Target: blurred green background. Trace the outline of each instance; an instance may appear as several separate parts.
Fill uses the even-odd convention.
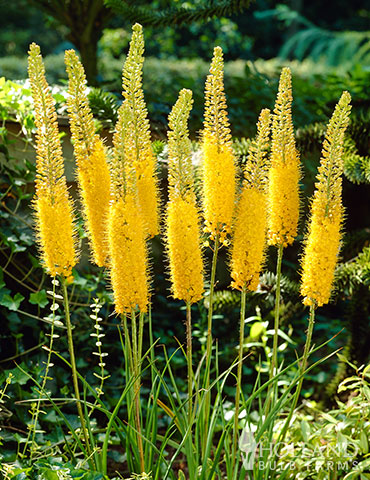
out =
[[[15,0],[9,4],[2,0],[3,6],[0,21],[0,76],[15,80],[26,79],[26,55],[30,42],[35,41],[40,44],[45,59],[48,79],[52,83],[63,83],[66,79],[63,56],[65,48],[77,48],[80,52],[90,83],[115,94],[118,104],[120,100],[120,75],[131,32],[131,26],[137,19],[145,26],[146,54],[144,86],[154,132],[160,136],[164,132],[168,114],[180,89],[185,87],[193,90],[195,101],[191,119],[191,130],[194,135],[201,128],[204,84],[214,46],[219,45],[223,48],[226,63],[225,78],[233,134],[240,137],[253,135],[258,112],[261,108],[273,106],[279,72],[282,65],[289,64],[293,70],[294,118],[295,126],[300,127],[318,121],[326,120],[343,89],[349,89],[356,107],[368,108],[370,97],[370,16],[366,0],[326,2],[325,9],[320,1],[305,2],[297,0],[281,3],[265,0],[251,2],[190,0],[155,1],[85,0],[59,2],[55,0]],[[227,3],[237,6],[230,10],[220,7]],[[217,17],[208,17],[208,11],[216,11]]]

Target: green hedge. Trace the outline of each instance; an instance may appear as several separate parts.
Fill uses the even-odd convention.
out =
[[[370,72],[359,67],[350,74],[337,75],[333,70],[327,70],[323,65],[306,61],[302,62],[288,62],[293,72],[293,94],[294,98],[293,115],[295,127],[301,127],[316,122],[326,122],[343,89],[350,90],[355,107],[370,105],[370,93],[367,87],[370,82]],[[144,63],[144,89],[154,133],[161,137],[166,129],[168,114],[177,97],[179,90],[184,87],[192,89],[194,93],[194,106],[192,111],[190,128],[193,135],[202,127],[204,84],[209,67],[209,63],[203,60],[157,59],[149,56]],[[266,61],[260,60],[253,62],[239,60],[225,63],[225,85],[233,134],[239,137],[248,137],[254,134],[256,121],[260,110],[266,107],[273,108],[277,87],[279,74],[283,64],[276,59]],[[119,104],[121,88],[121,74],[124,58],[116,59],[104,55],[100,60],[101,85],[103,89],[114,93]],[[0,75],[13,80],[27,78],[27,58],[5,57],[0,59]],[[46,56],[45,63],[48,81],[52,84],[61,83],[66,79],[63,54]]]

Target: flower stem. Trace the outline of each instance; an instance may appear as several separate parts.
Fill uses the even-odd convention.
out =
[[[140,405],[140,366],[141,358],[137,355],[139,354],[138,347],[138,338],[136,320],[136,315],[133,309],[131,314],[132,332],[132,343],[133,363],[134,375],[135,379],[134,386],[135,418],[137,433],[137,439],[140,458],[140,463],[141,473],[145,472],[144,454],[141,433]]]
[[[278,249],[278,253],[276,273],[276,290],[275,301],[274,324],[274,330],[273,345],[272,356],[269,374],[270,381],[274,376],[276,372],[278,360],[278,342],[279,320],[280,308],[281,286],[281,272],[283,252],[283,245],[279,245]],[[268,389],[267,394],[267,400],[265,412],[265,415],[267,415],[269,411],[270,406],[276,399],[278,389],[277,388],[277,380],[271,383]],[[271,389],[273,390],[271,398]]]
[[[130,340],[129,331],[127,323],[127,315],[122,313],[121,318],[121,325],[124,332],[124,336],[126,351],[126,357],[128,368],[128,370],[132,372],[134,371],[132,355],[131,341]]]
[[[209,390],[210,382],[211,357],[212,353],[212,328],[213,306],[213,300],[215,283],[217,263],[218,252],[219,248],[219,238],[218,233],[215,238],[211,271],[210,286],[209,301],[208,316],[207,337],[206,352],[205,393],[206,396],[205,401],[205,410],[203,444],[203,451],[205,451],[207,438],[208,423],[210,404],[210,394]]]
[[[192,382],[193,378],[192,363],[192,338],[191,315],[191,306],[190,302],[186,302],[186,327],[187,349],[187,354],[188,376],[188,412],[189,426],[191,421],[192,415]]]
[[[236,453],[239,421],[240,396],[242,385],[242,363],[243,357],[244,337],[245,321],[246,299],[246,294],[247,290],[244,284],[241,294],[240,322],[239,343],[238,367],[237,372],[237,379],[235,401],[234,428],[233,442],[232,461],[232,471],[234,471],[235,464],[236,458]]]
[[[283,246],[279,244],[278,250],[278,254],[276,274],[276,297],[275,301],[274,324],[273,352],[272,359],[270,370],[270,380],[275,374],[275,370],[277,367],[277,362],[278,340],[279,321],[280,307],[281,282],[281,271],[283,252]]]
[[[141,312],[139,314],[139,332],[138,351],[138,357],[141,363],[142,356],[142,348],[143,340],[144,320],[144,314],[145,313]],[[141,364],[139,366],[141,372]]]
[[[77,402],[77,408],[83,434],[88,454],[90,455],[91,453],[87,429],[86,430],[85,420],[82,409],[79,390],[76,364],[74,351],[73,340],[72,328],[70,316],[68,294],[66,281],[62,280],[62,285],[64,301],[65,317],[66,322],[67,332],[68,345],[71,363],[72,371],[72,377],[75,394]]]
[[[303,375],[305,370],[306,370],[311,343],[315,320],[315,305],[311,305],[310,309],[309,318],[309,324],[308,326],[307,335],[302,362],[300,370],[301,379],[300,380],[297,389],[295,393],[295,398],[293,404],[294,405],[293,409],[295,409],[300,395],[304,379]]]

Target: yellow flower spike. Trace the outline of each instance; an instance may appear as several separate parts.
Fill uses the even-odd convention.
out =
[[[149,300],[148,255],[145,238],[146,232],[141,210],[137,198],[136,177],[132,166],[127,164],[127,151],[133,131],[131,111],[126,102],[120,108],[115,133],[113,139],[114,148],[111,167],[112,189],[112,200],[109,211],[108,222],[108,241],[110,257],[110,274],[113,291],[116,314],[126,313],[130,314],[137,306],[143,312],[147,311]]]
[[[199,220],[199,214],[196,204],[193,181],[193,172],[191,160],[191,146],[188,134],[188,119],[192,105],[192,94],[190,90],[183,89],[169,116],[168,146],[169,178],[169,202],[167,207],[166,226],[166,243],[169,260],[171,285],[174,298],[181,299],[188,303],[198,302],[202,297],[204,286],[203,270],[204,270],[201,247]]]
[[[191,90],[182,89],[176,102],[168,118],[169,122],[168,138],[169,190],[170,200],[176,197],[195,199],[194,187],[193,170],[191,159],[192,152],[188,129],[188,119],[193,103]]]
[[[244,287],[250,290],[256,290],[259,282],[259,277],[263,262],[266,243],[267,215],[267,184],[269,163],[267,153],[269,144],[270,122],[270,112],[267,108],[261,111],[257,127],[257,137],[250,147],[248,157],[244,171],[244,178],[241,196],[238,205],[232,241],[231,268],[232,286],[242,291]]]
[[[84,216],[94,261],[99,266],[107,266],[108,246],[106,241],[107,219],[110,197],[110,175],[104,146],[101,140],[95,133],[93,117],[89,104],[87,95],[86,80],[84,69],[76,54],[72,49],[65,52],[65,60],[69,83],[67,103],[74,149],[77,165],[77,176]]]
[[[133,32],[129,50],[123,69],[122,76],[123,96],[127,103],[128,108],[130,108],[132,117],[132,127],[133,131],[130,137],[130,143],[127,147],[127,162],[133,166],[137,179],[138,198],[148,235],[152,237],[159,233],[159,192],[156,171],[156,164],[151,145],[149,120],[142,87],[142,71],[144,59],[144,39],[141,25],[135,24],[133,27]]]
[[[109,169],[107,163],[106,150],[101,139],[96,136],[89,158],[90,164],[87,170],[80,168],[78,170],[78,180],[81,191],[80,193],[94,260],[98,266],[108,266],[108,247],[106,239],[107,229],[107,221],[109,208],[110,194],[110,178]]]
[[[342,189],[342,180],[341,176],[343,169],[342,159],[344,134],[349,122],[351,96],[348,92],[343,92],[330,120],[323,145],[322,155],[318,171],[316,187],[311,206],[311,215],[302,263],[302,274],[301,293],[304,298],[303,304],[311,306],[321,306],[329,302],[334,278],[334,274],[340,248],[341,232],[341,227],[343,219],[343,209],[341,197]]]
[[[208,232],[214,235],[222,233],[226,234],[230,232],[234,210],[236,183],[236,170],[227,112],[227,108],[223,82],[223,56],[221,47],[215,47],[210,72],[207,78],[205,88],[205,115],[203,135],[203,207],[206,227]]]
[[[74,149],[77,161],[81,164],[82,168],[87,168],[89,161],[88,159],[94,143],[95,131],[93,116],[89,103],[87,95],[86,78],[83,66],[74,50],[67,50],[65,53],[65,63],[69,81],[68,86],[68,94],[67,103],[70,122],[70,127],[74,144]]]
[[[50,88],[45,78],[45,71],[39,46],[32,42],[29,49],[28,70],[34,104],[35,123],[37,128],[36,141],[36,149],[37,159],[36,163],[35,196],[33,203],[35,211],[37,235],[43,263],[51,276],[61,275],[68,279],[72,278],[72,268],[77,262],[78,257],[74,238],[75,230],[73,212],[73,204],[68,192],[64,170],[62,151],[59,135],[55,102],[51,94]]]
[[[108,235],[111,261],[110,270],[116,313],[120,314],[125,313],[131,313],[134,308],[139,307],[141,312],[146,312],[149,300],[147,263],[147,252],[145,240],[145,231],[140,210],[136,198],[131,194],[128,195],[113,202],[110,208],[108,227]]]
[[[203,266],[199,234],[199,214],[195,203],[184,199],[180,197],[176,197],[175,199],[169,202],[167,209],[167,222],[166,230],[167,248],[170,261],[170,275],[173,297],[188,302],[193,303],[199,301],[202,297],[204,289]]]
[[[283,68],[280,78],[279,87],[272,120],[271,168],[269,175],[269,227],[268,236],[270,245],[281,245],[285,247],[292,243],[297,234],[299,215],[299,184],[300,174],[299,155],[296,148],[291,113],[292,94],[291,81],[291,73],[289,68]]]

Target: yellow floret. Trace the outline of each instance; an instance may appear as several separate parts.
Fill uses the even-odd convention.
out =
[[[236,180],[236,169],[229,125],[223,79],[223,70],[224,66],[222,48],[215,47],[209,74],[206,81],[205,90],[205,102],[203,144],[203,206],[205,222],[205,230],[209,232],[212,240],[218,234],[221,242],[226,242],[226,234],[230,234],[235,202]]]
[[[159,192],[156,177],[155,159],[151,149],[145,154],[145,160],[133,163],[133,167],[136,171],[137,183],[138,199],[148,236],[153,237],[159,233],[159,217],[158,213],[159,205]]]
[[[303,273],[302,278],[301,294],[304,296],[304,304],[321,306],[329,302],[339,252],[341,235],[340,233],[341,221],[341,215],[339,211],[333,218],[326,217],[321,215],[313,215],[311,224],[305,249],[305,255],[302,264]]]
[[[212,137],[206,136],[203,142],[203,203],[205,222],[207,230],[214,235],[223,232],[230,233],[235,203],[236,176],[236,171],[232,149],[229,144],[218,146]]]
[[[157,179],[156,160],[151,147],[151,137],[149,119],[142,86],[142,72],[144,60],[144,38],[141,24],[135,24],[132,29],[133,31],[128,54],[122,71],[122,82],[124,102],[127,115],[131,117],[130,132],[127,132],[124,147],[127,166],[136,176],[139,204],[141,208],[147,235],[152,237],[159,233],[160,193]]]
[[[302,274],[301,293],[304,298],[303,303],[310,306],[321,306],[329,302],[334,279],[334,275],[339,253],[341,236],[341,227],[343,215],[342,197],[342,180],[343,164],[342,159],[344,134],[349,122],[350,104],[351,97],[348,92],[343,92],[328,125],[323,147],[317,178],[316,188],[313,198],[311,209],[311,217],[308,229],[302,263]]]
[[[279,87],[272,119],[271,167],[269,175],[269,220],[269,226],[268,237],[270,245],[281,245],[285,247],[293,242],[297,234],[299,215],[299,182],[300,176],[299,155],[296,149],[292,119],[291,108],[292,98],[291,73],[289,68],[283,68],[280,78]]]
[[[282,245],[285,247],[293,242],[296,235],[299,217],[299,193],[298,184],[300,176],[300,171],[298,162],[295,161],[291,162],[279,163],[271,166],[269,174],[269,243],[272,245]]]
[[[39,46],[34,43],[30,45],[28,68],[34,106],[35,123],[37,128],[36,139],[36,151],[37,157],[36,161],[35,196],[33,203],[35,211],[37,238],[39,244],[42,262],[51,276],[62,275],[69,279],[72,275],[72,268],[77,262],[77,253],[74,238],[75,228],[73,214],[73,203],[69,196],[64,170],[62,151],[59,134],[55,103],[45,77],[45,70],[42,59]]]
[[[83,66],[73,49],[65,52],[66,69],[69,77],[68,91],[69,95],[67,99],[69,118],[74,150],[77,166],[77,177],[80,190],[81,202],[94,262],[99,266],[103,266],[107,264],[106,224],[110,198],[110,177],[105,148],[98,135],[95,135],[95,129],[93,115],[89,104],[86,78]]]
[[[55,196],[53,200],[50,196],[43,195],[35,197],[34,205],[36,216],[36,225],[38,236],[38,240],[42,253],[42,259],[48,273],[52,276],[61,275],[67,277],[71,277],[72,273],[72,268],[77,262],[77,258],[75,250],[72,210],[72,204],[65,191]]]
[[[115,305],[115,310],[117,314],[129,313],[138,306],[141,312],[147,311],[149,299],[148,272],[148,264],[144,225],[138,205],[134,196],[130,194],[113,202],[109,210],[108,232],[109,246],[111,263],[110,273]]]
[[[233,280],[232,286],[240,290],[245,286],[250,290],[256,290],[259,282],[259,277],[264,258],[266,231],[267,203],[266,193],[256,188],[245,188],[242,193],[240,201],[238,206],[233,238],[231,261],[231,276]]]
[[[80,189],[80,194],[93,255],[95,263],[99,266],[104,266],[107,264],[108,248],[106,237],[107,217],[109,208],[110,194],[110,176],[106,156],[105,147],[100,139],[97,136],[92,151],[88,158],[88,162],[78,166],[78,178]]]
[[[199,218],[197,209],[194,202],[185,200],[180,197],[177,197],[169,203],[167,210],[167,221],[166,236],[167,246],[170,262],[170,274],[173,296],[178,299],[193,303],[201,299],[204,290],[203,269],[203,264],[199,236]]]

